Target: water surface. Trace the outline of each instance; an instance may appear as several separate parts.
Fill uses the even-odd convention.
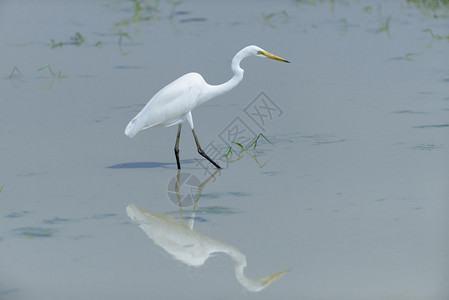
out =
[[[375,1],[368,4],[355,1],[329,1],[169,2],[93,1],[5,1],[0,4],[1,53],[0,150],[0,244],[0,299],[126,299],[130,298],[251,299],[448,299],[448,239],[449,119],[447,10],[419,9],[405,1]],[[231,78],[230,62],[235,52],[252,43],[291,61],[289,65],[250,57],[242,63],[246,76],[240,85],[229,93],[203,105],[193,112],[197,134],[208,153],[229,154],[219,159],[225,169],[215,174],[206,161],[199,159],[191,133],[185,125],[181,137],[182,183],[178,194],[172,189],[178,175],[173,150],[176,127],[151,129],[129,139],[123,133],[126,124],[160,88],[186,72],[197,71],[211,84],[221,83]],[[230,129],[245,128],[249,135],[240,139],[250,145],[251,137],[263,134],[256,147],[245,151],[226,140]],[[272,108],[273,116],[261,119],[253,114],[257,107],[266,114]]]

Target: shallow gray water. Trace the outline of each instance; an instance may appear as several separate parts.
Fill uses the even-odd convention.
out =
[[[0,3],[1,62],[0,143],[0,299],[172,299],[176,297],[192,299],[448,299],[449,259],[448,215],[449,209],[449,122],[448,11],[419,9],[405,1],[323,1],[177,2],[161,1],[155,10],[153,2],[103,1],[4,1]],[[177,171],[173,152],[176,127],[150,129],[129,140],[123,133],[126,124],[160,88],[181,75],[196,70],[210,83],[219,84],[231,78],[229,64],[235,52],[252,43],[289,60],[290,64],[248,57],[242,64],[246,76],[236,89],[197,108],[193,113],[198,136],[208,154],[215,153],[225,170],[217,173],[196,152],[194,141],[186,123],[181,138],[182,171],[178,178],[180,189],[176,194]],[[267,138],[245,152],[228,140],[231,135],[246,146],[261,132]],[[244,131],[248,135],[234,136],[236,130]]]

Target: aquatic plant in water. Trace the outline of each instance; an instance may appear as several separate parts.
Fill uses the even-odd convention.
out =
[[[22,77],[22,73],[20,71],[15,65],[11,72],[9,76],[8,75],[8,79],[11,79],[17,77],[15,78],[19,78]]]
[[[434,40],[442,40],[444,39],[449,42],[449,34],[445,36],[444,37],[438,34],[434,34],[432,30],[429,28],[428,28],[421,30],[424,32],[429,32],[432,38],[432,42]]]
[[[50,48],[53,49],[57,47],[58,47],[62,48],[63,45],[75,45],[78,47],[79,47],[85,42],[85,38],[78,32],[76,32],[75,35],[70,37],[70,42],[57,42],[53,39],[51,39],[50,44]]]
[[[383,23],[381,20],[380,27],[377,31],[378,33],[385,32],[390,39],[391,37],[389,31],[389,26],[391,19],[391,15],[390,17],[389,15]]]
[[[403,56],[399,56],[391,58],[390,60],[402,60],[411,61],[415,61],[414,56],[419,55],[419,53],[407,53]]]
[[[167,0],[167,4],[168,3],[172,5],[171,11],[169,17],[170,20],[173,20],[176,13],[176,9],[178,5],[182,4],[184,2],[181,0],[175,1],[171,0]]]
[[[432,17],[436,19],[439,18],[447,18],[449,13],[449,0],[406,0],[406,1],[408,5],[412,5],[418,9],[423,15],[432,15]]]
[[[289,16],[286,11],[279,11],[281,12],[267,13],[269,14],[262,13],[261,16],[261,22],[264,28],[265,27],[276,28],[275,23],[285,24],[289,21]]]
[[[234,154],[232,150],[232,147],[228,147],[226,151],[224,156],[226,157],[227,161],[232,163],[236,162],[242,158],[245,152],[254,159],[259,166],[260,168],[264,167],[269,160],[262,164],[260,164],[257,158],[257,154],[251,155],[252,154],[247,151],[253,146],[253,150],[256,150],[259,138],[262,137],[269,143],[273,145],[269,139],[264,135],[262,133],[258,133],[260,134],[255,138],[253,142],[249,144],[246,148],[240,143],[236,142],[231,142],[239,147],[240,147],[241,151],[236,159],[232,160],[232,158]]]
[[[53,78],[54,79],[58,78],[59,79],[67,78],[67,76],[66,75],[62,75],[62,71],[60,69],[59,72],[57,74],[53,71],[49,64],[45,64],[47,65],[44,65],[37,70],[38,72],[43,70],[48,69]]]
[[[132,0],[128,1],[133,3],[133,14],[131,17],[125,18],[118,22],[114,23],[114,30],[120,30],[132,24],[136,24],[155,20],[159,18],[159,9],[158,9],[160,1],[158,0],[153,1],[137,0]]]
[[[373,9],[371,6],[366,6],[363,8],[364,12],[369,13],[369,14],[372,13]]]

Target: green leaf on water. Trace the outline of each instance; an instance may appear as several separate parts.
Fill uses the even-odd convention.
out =
[[[232,156],[232,148],[230,147],[228,147],[228,150],[227,148],[226,152],[224,156],[227,157],[230,153]]]
[[[237,142],[231,142],[237,145],[243,150],[244,150],[244,149],[243,145]]]
[[[252,145],[254,145],[253,149],[255,149],[257,145],[259,138],[262,137],[269,143],[273,145],[262,133],[259,133],[259,134],[255,140],[245,149],[245,151],[249,149]]]
[[[47,64],[45,65],[44,65],[37,69],[39,70],[36,71],[41,71],[48,67],[50,65]]]

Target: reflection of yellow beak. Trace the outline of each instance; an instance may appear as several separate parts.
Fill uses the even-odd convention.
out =
[[[266,51],[259,51],[258,54],[264,55],[266,57],[271,59],[280,61],[288,63],[290,62],[280,57]]]
[[[285,271],[273,274],[263,280],[262,283],[263,286],[267,286],[269,285],[276,280],[280,278],[290,271],[291,270],[286,270],[288,271]],[[284,59],[283,61],[285,61]],[[286,62],[288,62],[287,60]]]

